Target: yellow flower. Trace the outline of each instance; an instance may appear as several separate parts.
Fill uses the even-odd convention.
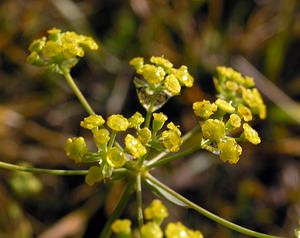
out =
[[[97,146],[99,146],[107,144],[110,139],[109,132],[107,129],[102,128],[102,129],[97,130],[94,132],[93,133],[95,142]]]
[[[96,129],[101,126],[105,123],[105,121],[101,115],[91,115],[89,116],[84,118],[84,120],[80,122],[80,126],[87,129],[91,130]]]
[[[111,228],[113,232],[119,234],[117,233],[130,234],[131,232],[131,221],[128,219],[117,219],[116,222],[115,220],[111,226]]]
[[[127,134],[127,136],[125,138],[125,143],[126,147],[135,158],[139,158],[145,155],[147,152],[146,148],[143,145],[140,140],[129,134]]]
[[[176,223],[168,223],[165,229],[165,232],[166,238],[190,238],[188,234],[188,229],[182,223],[178,222]]]
[[[164,219],[169,216],[167,208],[165,206],[160,200],[156,199],[154,200],[153,200],[149,207],[146,208],[144,212],[145,214],[145,218],[149,220],[158,220],[159,223],[161,223],[163,219]]]
[[[149,128],[145,127],[138,131],[138,138],[142,143],[144,145],[148,144],[151,140],[152,136],[151,130]]]
[[[248,88],[256,86],[255,85],[255,83],[253,78],[248,76],[245,76],[244,79],[245,79],[244,86]]]
[[[144,63],[144,58],[140,57],[136,57],[132,59],[129,63],[129,64],[135,68],[137,70],[141,69],[143,67]]]
[[[153,56],[150,58],[150,62],[162,67],[166,69],[172,68],[173,66],[173,64],[168,60],[163,57],[157,57]]]
[[[233,92],[237,91],[238,87],[239,87],[237,83],[233,81],[226,81],[225,86],[228,90]]]
[[[164,77],[166,73],[163,68],[159,66],[157,67],[153,65],[147,64],[144,65],[144,66],[137,71],[137,73],[141,74],[148,83],[153,84],[157,84],[163,81]]]
[[[251,111],[248,107],[241,104],[238,107],[238,113],[244,120],[245,121],[247,122],[252,120],[252,115]]]
[[[215,103],[217,106],[219,108],[225,112],[228,113],[232,113],[236,110],[235,109],[231,104],[226,101],[221,99],[217,99],[215,102]]]
[[[164,86],[168,92],[169,91],[172,95],[179,95],[181,90],[181,88],[180,84],[177,79],[172,73],[171,75],[169,75],[165,78],[164,82]]]
[[[167,128],[173,131],[179,136],[181,136],[181,132],[178,127],[180,126],[176,126],[173,122],[169,122],[171,123],[168,123]]]
[[[78,163],[82,161],[83,157],[88,151],[88,149],[85,141],[83,137],[74,137],[72,138],[68,138],[66,142],[66,146],[65,149],[66,155],[76,162],[77,163]]]
[[[166,126],[170,129],[162,132],[161,139],[163,144],[166,149],[172,152],[176,152],[179,150],[182,143],[181,133],[179,129],[172,123],[170,123]]]
[[[42,37],[42,38],[35,40],[30,44],[29,49],[30,52],[40,52],[44,47],[46,43],[47,39],[46,37]]]
[[[193,104],[193,108],[195,115],[200,117],[204,119],[208,119],[217,109],[217,106],[213,103],[207,100],[202,100],[204,101],[194,102]]]
[[[204,237],[202,233],[198,230],[193,231],[193,230],[188,229],[187,234],[188,232],[188,237],[191,238],[203,238]]]
[[[140,127],[140,126],[144,121],[145,120],[141,113],[137,112],[131,116],[128,120],[129,124],[129,127],[132,128],[132,127],[138,130]]]
[[[118,148],[117,147],[113,147],[109,149],[107,153],[106,160],[107,162],[111,167],[118,168],[122,167],[125,163],[126,161],[126,157],[124,153]]]
[[[243,125],[244,133],[245,138],[250,142],[255,145],[260,143],[261,141],[259,136],[256,130],[251,127],[248,123],[244,123]]]
[[[219,120],[215,119],[207,119],[201,126],[201,128],[203,136],[205,139],[209,139],[215,141],[220,141],[225,135],[225,126],[223,122]]]
[[[180,69],[173,70],[173,73],[179,81],[181,85],[183,85],[187,87],[192,87],[194,82],[194,78],[189,74],[187,66],[184,65],[179,68]]]
[[[116,131],[126,131],[129,126],[129,123],[127,119],[121,115],[119,114],[115,114],[108,117],[107,122],[107,126]]]
[[[230,125],[235,128],[239,128],[241,125],[241,118],[236,114],[231,114],[229,120]]]
[[[153,222],[149,222],[145,224],[141,227],[141,238],[163,238],[163,233],[160,227],[157,223]]]
[[[251,89],[243,89],[242,94],[242,96],[248,106],[250,107],[254,114],[258,114],[260,118],[261,119],[265,119],[266,115],[266,107],[264,103],[261,95],[257,89],[255,88]]]
[[[232,164],[233,164],[237,163],[242,152],[242,150],[241,146],[237,144],[235,139],[233,138],[228,138],[218,143],[218,148],[220,152],[220,159],[225,162],[227,162],[227,161]]]
[[[152,126],[153,130],[157,132],[158,131],[162,128],[165,122],[168,118],[165,114],[161,113],[153,113],[153,119]]]
[[[88,173],[85,178],[85,182],[90,186],[92,186],[97,182],[101,181],[103,178],[102,173],[102,169],[100,167],[96,166],[92,166],[91,168],[90,166]]]

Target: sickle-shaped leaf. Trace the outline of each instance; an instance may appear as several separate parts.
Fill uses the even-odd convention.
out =
[[[153,192],[154,193],[159,197],[163,199],[165,199],[174,204],[180,206],[184,207],[188,207],[187,205],[175,197],[167,191],[166,191],[157,185],[151,182],[150,180],[146,179],[145,180],[148,186]]]

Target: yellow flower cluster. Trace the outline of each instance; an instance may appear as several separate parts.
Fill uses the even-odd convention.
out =
[[[30,54],[27,59],[28,62],[36,66],[47,66],[51,69],[61,74],[62,69],[66,70],[70,70],[77,62],[79,57],[83,57],[85,53],[83,47],[81,46],[85,46],[92,50],[97,50],[98,46],[96,42],[90,37],[78,34],[74,32],[63,32],[59,29],[55,28],[48,30],[48,37],[43,37],[33,41],[29,48]]]
[[[188,87],[192,87],[194,82],[194,78],[190,75],[186,66],[182,66],[178,68],[174,68],[172,63],[168,60],[163,57],[154,57],[154,56],[150,58],[150,63],[144,63],[144,58],[140,57],[137,57],[131,60],[130,63],[136,70],[136,73],[142,77],[142,79],[135,78],[134,82],[137,89],[139,99],[141,103],[146,109],[152,108],[159,109],[171,96],[179,95],[183,86]],[[148,105],[153,104],[155,105]]]
[[[161,225],[164,219],[169,215],[166,207],[161,201],[156,199],[150,205],[150,206],[145,209],[145,217],[147,221],[140,229],[141,238],[164,238],[162,237],[169,238],[204,238],[203,234],[198,230],[193,230],[188,228],[179,222],[171,222],[166,225],[165,229],[161,228]],[[113,223],[111,227],[112,231],[116,234],[118,238],[126,238],[132,237],[131,222],[127,219],[118,219]]]
[[[206,149],[220,156],[220,159],[225,162],[233,163],[233,164],[237,163],[242,152],[241,146],[237,143],[236,138],[231,136],[233,131],[239,128],[243,128],[243,132],[238,139],[242,140],[246,140],[255,145],[260,143],[260,138],[257,132],[247,123],[253,119],[253,115],[257,115],[262,119],[266,117],[266,109],[261,96],[255,86],[253,79],[247,76],[242,76],[241,74],[230,68],[222,67],[217,67],[217,76],[214,80],[215,85],[218,92],[219,93],[218,98],[215,102],[212,102],[205,100],[193,103],[194,114],[200,118],[200,124],[203,137],[202,143],[204,144]]]
[[[266,107],[261,96],[261,95],[255,86],[255,83],[252,77],[244,76],[239,73],[231,68],[225,67],[217,67],[217,77],[214,81],[216,88],[221,95],[224,100],[231,102],[234,107],[238,107],[240,105],[247,107],[249,111],[245,114],[249,114],[250,111],[253,114],[258,115],[260,119],[266,119]],[[243,113],[239,112],[242,117],[245,115]],[[246,111],[245,109],[242,111]]]
[[[106,120],[100,115],[91,115],[83,119],[80,123],[81,127],[90,130],[93,136],[94,142],[97,148],[96,152],[89,151],[85,139],[82,137],[76,137],[67,139],[65,150],[68,157],[77,163],[82,162],[90,163],[95,161],[99,165],[91,167],[86,177],[86,181],[89,185],[93,185],[94,183],[110,177],[114,169],[123,167],[127,161],[134,161],[143,157],[146,156],[150,148],[160,151],[166,150],[171,152],[175,152],[179,150],[182,143],[181,132],[172,122],[168,123],[167,129],[159,133],[168,117],[162,113],[154,113],[152,123],[152,131],[147,127],[141,127],[145,120],[141,113],[136,112],[128,119],[119,114],[114,114],[110,116]],[[115,139],[118,132],[125,132],[126,134],[124,140],[125,149],[118,144],[115,143]],[[132,128],[136,131],[134,136],[131,131],[127,134],[127,130]]]

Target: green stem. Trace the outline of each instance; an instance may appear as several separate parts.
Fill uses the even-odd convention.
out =
[[[21,171],[35,173],[39,173],[57,175],[86,175],[88,172],[88,170],[56,170],[39,168],[35,168],[17,165],[12,164],[4,162],[0,162],[0,168],[2,168],[10,170]]]
[[[187,207],[192,209],[196,211],[210,219],[228,228],[236,231],[243,234],[248,235],[252,237],[263,238],[284,238],[282,237],[274,236],[261,233],[248,229],[228,221],[214,214],[194,203],[181,195],[162,183],[151,175],[147,173],[146,177],[146,181],[147,180],[164,190],[166,192],[170,194],[182,202],[187,205]]]
[[[182,137],[183,141],[184,144],[187,140],[188,140],[194,135],[200,131],[200,126],[198,125],[196,125],[193,129],[188,132]]]
[[[62,69],[63,73],[64,76],[67,82],[73,91],[74,93],[77,97],[81,104],[88,114],[92,115],[96,114],[95,113],[89,104],[86,99],[83,95],[80,90],[77,86],[69,71],[69,70]]]
[[[150,126],[151,118],[153,111],[152,112],[152,108],[151,105],[148,111],[147,109],[147,112],[145,122],[144,127],[148,127],[149,129]]]
[[[111,137],[110,135],[110,140],[108,145],[108,149],[112,148],[113,144],[114,144],[117,132],[118,131],[112,130]]]
[[[127,204],[133,191],[133,183],[131,180],[127,185],[122,194],[119,202],[113,212],[109,217],[99,237],[100,238],[109,238],[111,235],[111,226],[114,221],[119,217]]]
[[[145,167],[146,170],[149,170],[156,167],[161,166],[165,164],[175,160],[181,158],[185,157],[197,151],[201,148],[201,145],[197,145],[197,146],[192,147],[186,150],[173,154],[168,154],[165,156],[161,158],[161,157],[157,160],[152,160],[147,163]]]
[[[139,172],[136,177],[136,192],[137,208],[138,223],[140,230],[143,225],[143,216],[142,199],[142,192],[141,179],[141,175]]]
[[[2,162],[0,162],[0,168],[16,171],[30,172],[31,173],[44,174],[59,175],[63,176],[82,175],[86,175],[88,172],[88,170],[60,170],[48,169],[40,168],[28,167],[19,165],[15,165],[10,163]],[[121,169],[116,169],[114,170],[112,175],[111,180],[117,180],[123,178],[127,175],[128,175],[128,170],[123,168],[119,168]]]

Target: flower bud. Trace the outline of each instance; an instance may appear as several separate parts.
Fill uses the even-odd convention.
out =
[[[153,220],[156,222],[157,220],[159,224],[169,215],[168,212],[167,208],[165,206],[160,200],[156,199],[152,201],[149,207],[146,208],[144,212],[145,214],[145,218],[149,220]]]
[[[243,133],[246,139],[250,142],[255,145],[260,143],[261,141],[259,136],[255,129],[252,128],[248,123],[244,123],[243,125],[244,133]]]
[[[81,162],[83,158],[83,157],[88,151],[88,150],[87,146],[83,137],[74,137],[72,138],[68,138],[66,142],[66,146],[65,149],[66,155],[76,162],[77,163]]]
[[[96,129],[101,126],[105,123],[105,121],[101,115],[91,115],[89,116],[84,118],[84,120],[80,122],[80,126],[89,130],[93,130]]]
[[[194,102],[193,104],[193,108],[195,115],[201,117],[203,119],[207,119],[217,110],[217,106],[213,103],[207,100],[205,100],[198,102]]]
[[[163,233],[160,227],[157,223],[151,222],[149,222],[145,224],[141,227],[141,238],[163,238]]]
[[[141,69],[143,67],[144,63],[144,59],[141,57],[136,57],[132,59],[129,63],[129,64],[135,68],[137,70]]]
[[[143,145],[140,140],[139,140],[133,136],[129,134],[127,134],[127,136],[125,138],[125,143],[126,147],[135,158],[139,158],[146,154],[147,152],[146,148]]]
[[[222,141],[218,143],[218,148],[220,152],[220,159],[225,162],[228,162],[232,164],[236,164],[237,163],[242,152],[242,150],[241,146],[237,144],[235,139],[233,138],[229,138],[227,139]]]
[[[165,232],[166,238],[189,238],[188,231],[187,227],[186,227],[181,223],[180,222],[174,223],[170,222],[172,223],[168,223],[165,229]]]
[[[162,132],[161,139],[163,144],[165,148],[171,152],[176,152],[179,150],[182,143],[181,133],[179,129],[172,123],[170,123],[166,126],[170,129]]]
[[[121,237],[130,237],[131,229],[131,221],[128,219],[117,219],[111,226],[112,231],[117,234]]]
[[[107,162],[111,167],[118,168],[122,167],[125,163],[126,161],[126,157],[124,153],[118,148],[117,147],[113,147],[109,149],[107,153],[106,160]]]
[[[90,186],[92,186],[97,182],[101,181],[103,178],[102,173],[102,169],[100,167],[96,166],[92,166],[91,168],[90,166],[88,173],[85,178],[85,182]]]
[[[183,85],[187,87],[192,87],[194,82],[194,78],[189,74],[187,66],[183,65],[180,68],[173,71],[174,74],[179,81],[181,85]]]
[[[157,57],[153,56],[150,58],[150,62],[156,64],[158,66],[160,66],[166,69],[169,69],[173,67],[173,64],[168,60],[163,57]]]
[[[231,114],[229,120],[230,125],[234,128],[239,128],[241,125],[241,118],[236,114]]]
[[[138,130],[138,138],[142,143],[144,145],[148,144],[151,140],[152,136],[152,134],[149,128],[145,127],[146,128],[142,128],[139,132]]]
[[[107,126],[116,131],[126,131],[129,125],[129,123],[127,119],[126,118],[119,114],[114,114],[116,115],[111,115],[107,120]]]
[[[207,119],[201,126],[201,128],[203,136],[205,139],[209,139],[215,141],[220,141],[225,135],[225,126],[223,122],[219,120],[215,119]]]
[[[158,131],[162,128],[165,122],[168,118],[165,114],[161,113],[153,113],[153,120],[152,125],[153,131],[157,132]]]
[[[252,120],[252,115],[251,111],[248,107],[241,104],[238,107],[238,113],[244,120],[245,121],[247,122]]]
[[[107,129],[101,128],[103,129],[95,130],[97,131],[93,132],[94,136],[94,140],[97,146],[100,147],[102,145],[106,145],[110,139],[109,132]]]
[[[132,128],[132,127],[138,130],[140,127],[140,126],[145,120],[141,113],[137,112],[131,116],[128,120],[129,124],[129,127]]]
[[[164,86],[168,92],[169,91],[172,95],[176,95],[180,94],[181,88],[180,83],[179,83],[177,78],[172,74],[171,74],[167,76],[164,81]]]
[[[149,64],[145,64],[144,66],[137,71],[137,73],[141,74],[148,83],[153,84],[157,84],[163,81],[165,74],[166,74],[163,68],[158,66],[158,67]]]
[[[223,111],[227,113],[232,113],[236,110],[235,109],[231,104],[226,101],[221,99],[217,99],[215,102],[215,103],[219,109],[220,108]]]

